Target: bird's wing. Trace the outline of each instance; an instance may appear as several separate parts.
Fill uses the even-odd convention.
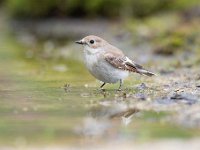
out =
[[[142,65],[137,64],[133,61],[131,60],[126,56],[122,55],[118,55],[114,53],[106,53],[105,56],[105,60],[114,67],[120,69],[132,72],[134,72],[144,75],[151,76],[155,75],[155,74],[149,71],[148,71],[141,66]]]
[[[111,53],[107,53],[106,55],[105,53],[105,60],[114,67],[120,69],[132,72],[137,72],[137,69],[139,69],[143,67],[135,63],[127,57],[123,55],[122,56],[120,55],[116,55]]]

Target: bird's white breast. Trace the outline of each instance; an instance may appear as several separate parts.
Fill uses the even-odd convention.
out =
[[[84,56],[85,58],[84,59],[86,66],[89,70],[91,73],[93,69],[94,66],[95,68],[95,66],[98,62],[99,54],[95,53],[92,53],[92,50],[84,49]]]
[[[85,61],[86,66],[91,74],[95,77],[103,82],[110,83],[115,83],[122,79],[122,80],[128,76],[128,72],[123,70],[118,69],[109,64],[102,56],[102,54],[101,52],[91,53],[90,50],[86,49],[84,49],[84,53]],[[92,52],[94,52],[93,50]]]

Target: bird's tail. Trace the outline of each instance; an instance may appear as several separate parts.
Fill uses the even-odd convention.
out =
[[[146,70],[142,68],[141,69],[137,69],[137,72],[140,74],[148,76],[152,76],[157,75],[152,72]]]

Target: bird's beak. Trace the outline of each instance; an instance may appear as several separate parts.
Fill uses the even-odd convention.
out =
[[[79,41],[75,41],[75,43],[83,45],[84,44],[86,44],[81,40]]]

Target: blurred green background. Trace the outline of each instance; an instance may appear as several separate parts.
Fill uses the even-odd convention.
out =
[[[68,16],[73,17],[105,17],[112,18],[128,16],[131,17],[143,17],[159,12],[167,11],[172,10],[180,10],[187,9],[198,4],[200,2],[197,0],[153,0],[97,0],[41,0],[43,1],[35,0],[1,0],[2,5],[5,5],[9,12],[12,16],[21,18],[26,17],[38,18],[43,17],[64,17]]]

